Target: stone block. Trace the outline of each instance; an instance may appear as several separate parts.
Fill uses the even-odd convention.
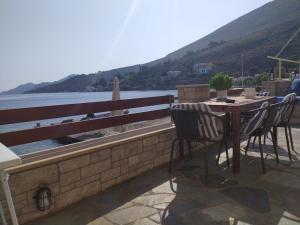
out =
[[[57,209],[61,209],[67,206],[79,201],[81,198],[80,192],[80,188],[76,188],[62,194],[59,194],[59,195],[55,197],[55,204]]]
[[[134,142],[133,142],[118,146],[112,148],[112,160],[113,162],[121,160],[129,157],[130,156],[134,155],[138,153],[140,149],[140,145],[138,141]]]
[[[4,199],[5,199],[5,197],[2,187],[2,185],[0,185],[0,201]]]
[[[117,183],[117,180],[116,179],[112,179],[112,180],[105,182],[101,184],[101,190],[103,191],[113,186]]]
[[[144,165],[141,167],[137,169],[137,173],[138,175],[143,173],[154,168],[152,167],[154,166],[152,162],[147,163],[146,165]]]
[[[120,176],[121,177],[116,178],[116,183],[120,183],[130,179],[136,176],[137,175],[136,171],[132,171],[130,172],[129,172]]]
[[[26,207],[22,208],[22,211],[21,209],[20,214],[27,214],[32,212],[37,211],[37,206],[34,204],[29,204],[31,205],[26,205]]]
[[[139,141],[137,141],[138,147],[138,153],[141,153],[143,150],[143,141],[141,140]]]
[[[110,159],[106,159],[108,160],[101,161],[94,164],[91,164],[87,166],[82,168],[81,171],[81,177],[83,178],[96,175],[96,174],[100,174],[102,172],[111,168],[112,164]]]
[[[57,182],[58,180],[58,172],[57,165],[55,164],[51,164],[53,165],[50,165],[26,171],[11,175],[10,180],[10,186],[12,194],[15,195],[20,194],[38,187],[41,185],[46,185]]]
[[[128,143],[124,146],[127,146],[125,147],[126,157],[128,157],[138,154],[139,150],[139,142],[137,141]]]
[[[144,145],[143,152],[145,152],[149,151],[152,152],[154,155],[157,150],[157,148],[158,144],[153,144],[155,145],[150,145],[145,147]]]
[[[128,161],[129,167],[133,166],[139,163],[139,159],[140,159],[139,155],[134,155],[136,156],[132,156],[128,158]]]
[[[17,215],[18,217],[19,224],[24,224],[30,221],[34,220],[38,218],[46,215],[54,211],[55,210],[54,205],[53,205],[50,210],[45,211],[41,211],[35,210],[25,214]]]
[[[80,195],[82,198],[86,197],[91,196],[99,192],[100,192],[101,188],[101,186],[100,181],[96,181],[85,185],[80,188]]]
[[[104,149],[93,153],[91,153],[91,162],[93,163],[107,159],[111,157],[111,149]]]
[[[262,84],[262,90],[265,91],[270,92],[270,95],[273,96],[284,96],[288,93],[288,89],[291,83],[291,81],[287,80],[276,80],[272,81],[263,81]]]
[[[154,165],[155,167],[160,166],[169,162],[169,158],[170,158],[169,154],[165,154],[165,155],[158,156],[158,157],[154,159]]]
[[[209,99],[210,95],[209,89],[209,85],[205,84],[194,84],[192,85],[181,85],[177,86],[178,95],[179,99],[179,102],[194,102],[203,101]]]
[[[175,139],[176,135],[175,130],[167,133],[163,133],[159,135],[159,142],[171,141]]]
[[[142,162],[148,161],[154,159],[155,155],[155,153],[150,151],[146,151],[148,152],[144,152],[141,154],[140,155],[139,159],[141,163]]]
[[[89,164],[90,162],[90,155],[88,154],[83,156],[82,156],[66,160],[59,163],[59,169],[60,173],[63,173],[71,171],[85,166]]]
[[[157,144],[158,142],[158,136],[156,135],[154,136],[148,137],[143,139],[143,146],[145,150],[145,146],[146,147]]]
[[[80,180],[80,169],[77,169],[66,173],[60,174],[60,180],[59,178],[61,186],[65,186]]]
[[[100,181],[101,176],[99,175],[101,174],[98,174],[96,175],[82,179],[76,183],[77,187],[80,187],[93,182],[96,181]]]
[[[157,154],[155,155],[161,155],[166,151],[170,152],[171,150],[172,141],[163,141],[165,142],[161,142],[157,145],[156,152]]]
[[[20,202],[14,204],[16,212],[17,211],[18,211],[28,205],[27,199],[25,200],[24,200]]]
[[[27,201],[27,193],[21,193],[23,194],[18,194],[20,195],[13,196],[13,200],[15,204],[18,204],[16,203],[21,202],[25,200]]]
[[[113,162],[118,161],[124,159],[128,157],[127,146],[125,145],[120,145],[122,146],[117,146],[112,148],[112,160]]]
[[[60,193],[64,193],[72,190],[77,188],[78,187],[77,183],[73,183],[71,184],[70,184],[66,186],[64,186],[60,188]]]
[[[119,176],[120,176],[121,172],[121,171],[120,167],[116,167],[118,168],[114,168],[104,172],[101,175],[101,181],[104,182],[108,181]]]

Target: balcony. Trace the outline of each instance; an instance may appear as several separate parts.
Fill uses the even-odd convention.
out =
[[[271,144],[268,140],[264,148],[267,173],[263,175],[261,171],[260,156],[256,145],[249,151],[247,157],[242,150],[241,173],[235,174],[227,168],[223,154],[219,167],[215,162],[217,146],[209,145],[209,176],[208,183],[204,183],[203,158],[200,144],[193,147],[193,160],[184,160],[177,163],[173,172],[169,175],[166,166],[169,160],[171,142],[175,137],[175,130],[172,124],[167,122],[102,138],[94,139],[22,156],[23,164],[8,170],[10,176],[10,186],[17,214],[20,224],[43,225],[49,224],[80,225],[111,225],[122,224],[126,225],[153,224],[263,224],[300,224],[299,206],[300,186],[299,178],[300,158],[300,128],[293,128],[295,150],[292,163],[288,158],[283,131],[279,129],[278,139],[280,163],[276,165]],[[13,131],[0,134],[1,141],[9,146],[64,135],[68,135],[89,130],[121,125],[133,122],[165,118],[168,114],[168,108],[156,109],[151,111],[120,116],[48,126],[26,130]],[[173,96],[165,96],[134,100],[121,100],[114,104],[110,102],[101,102],[96,104],[66,105],[57,107],[65,110],[57,110],[56,106],[33,109],[2,111],[2,123],[7,124],[18,121],[26,121],[86,113],[99,110],[109,111],[132,107],[143,107],[149,105],[167,105],[173,102]],[[51,189],[51,205],[47,211],[38,211],[36,204],[36,194],[38,189],[45,186]],[[4,204],[4,210],[9,219],[7,205],[0,187],[0,199]],[[40,110],[41,114],[33,114],[31,110]],[[12,113],[19,116],[11,117]]]
[[[265,161],[267,165],[267,172],[264,176],[261,171],[259,152],[256,147],[248,151],[248,156],[242,155],[240,174],[233,174],[231,170],[226,168],[225,155],[221,157],[224,162],[218,166],[215,164],[216,146],[210,146],[209,181],[205,184],[203,178],[203,164],[201,151],[195,151],[193,160],[185,160],[177,163],[175,171],[170,175],[164,166],[150,171],[142,175],[85,199],[54,214],[35,221],[29,225],[46,225],[50,224],[61,225],[105,225],[128,224],[133,225],[177,224],[181,225],[190,224],[203,224],[207,225],[214,224],[300,224],[299,204],[300,200],[300,183],[299,179],[300,157],[300,129],[294,129],[295,145],[297,152],[293,152],[293,162],[289,161],[281,129],[279,132],[279,146],[280,163],[276,164],[271,144],[267,141],[265,149]],[[155,139],[145,139],[144,144],[152,142],[151,149],[158,152],[159,144],[155,142]],[[140,163],[133,160],[129,156],[129,170]],[[70,201],[71,195],[66,193],[62,197],[64,201]],[[113,183],[106,183],[101,189],[105,189]],[[120,179],[122,175],[118,174],[116,180]],[[94,185],[90,185],[89,190],[94,189]],[[121,174],[126,169],[121,167]],[[150,162],[148,167],[153,167]]]

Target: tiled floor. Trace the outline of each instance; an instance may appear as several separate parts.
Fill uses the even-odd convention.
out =
[[[277,164],[269,141],[264,148],[267,173],[262,175],[259,154],[256,147],[249,150],[248,157],[242,152],[241,166],[241,174],[232,174],[231,169],[227,169],[224,156],[222,156],[223,163],[218,167],[215,162],[215,150],[211,149],[208,184],[204,184],[203,173],[203,162],[200,153],[194,156],[193,161],[184,161],[177,165],[173,173],[169,175],[166,167],[154,170],[128,182],[115,187],[100,194],[84,200],[79,203],[53,215],[36,221],[30,225],[117,225],[121,224],[136,225],[154,225],[158,224],[177,225],[209,225],[230,224],[238,225],[253,224],[258,225],[281,224],[300,224],[300,129],[293,129],[296,152],[292,152],[293,156],[293,163],[288,160],[284,137],[282,131],[279,132],[279,146],[280,164]]]

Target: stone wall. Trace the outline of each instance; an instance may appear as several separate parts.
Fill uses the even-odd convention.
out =
[[[270,93],[271,96],[285,96],[288,92],[288,90],[291,84],[291,81],[287,80],[276,80],[272,81],[263,81],[262,84],[262,90]]]
[[[171,142],[175,137],[175,129],[171,127],[132,137],[85,149],[71,153],[47,159],[25,164],[7,171],[11,174],[10,179],[10,186],[20,224],[22,224],[56,211],[75,203],[86,197],[96,194],[112,186],[141,174],[155,167],[161,166],[169,161],[169,157]],[[53,202],[50,210],[43,212],[37,210],[34,197],[38,188],[44,185],[50,187],[52,194],[52,198]],[[1,189],[0,191],[0,199],[4,204],[4,208],[8,219],[9,219],[7,206]]]
[[[299,126],[300,124],[300,103],[299,101],[296,105],[295,109],[293,113],[293,115],[291,119],[291,122],[292,126]]]
[[[217,97],[217,92],[215,91],[210,91],[209,86],[210,85],[204,84],[195,84],[193,85],[179,85],[177,86],[178,98],[180,103],[189,103],[205,101],[206,100]],[[245,90],[242,88],[234,88],[228,90],[228,96],[239,96]]]
[[[205,84],[195,84],[191,85],[178,85],[177,88],[179,101],[180,103],[187,102],[198,102],[208,100],[210,96],[209,93],[209,85]]]

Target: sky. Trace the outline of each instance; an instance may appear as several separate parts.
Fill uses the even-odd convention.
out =
[[[269,0],[154,0],[0,0],[0,91],[8,90],[22,84],[30,82],[35,83],[58,80],[70,74],[91,73],[121,67],[145,63],[162,57],[182,47],[203,37],[222,26],[239,17],[271,1]]]

